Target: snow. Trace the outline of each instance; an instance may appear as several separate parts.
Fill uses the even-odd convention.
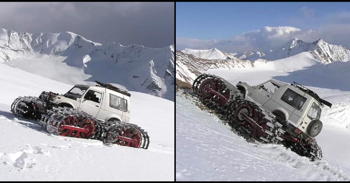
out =
[[[38,96],[43,91],[51,91],[59,93],[66,93],[73,85],[56,81],[15,68],[4,64],[0,64],[0,93],[0,127],[2,131],[0,135],[0,181],[8,180],[12,181],[19,180],[35,181],[50,180],[99,180],[120,181],[131,180],[135,181],[146,180],[174,180],[174,102],[148,94],[131,91],[131,114],[130,123],[136,124],[147,131],[150,137],[150,144],[148,150],[115,145],[111,146],[104,145],[100,140],[82,139],[50,135],[33,121],[16,117],[10,112],[10,106],[14,99],[20,96]],[[46,68],[50,65],[40,67],[41,74],[50,74],[54,69]],[[64,80],[68,80],[76,76],[66,75]],[[67,69],[57,65],[56,70]]]
[[[217,59],[231,59],[238,58],[244,60],[257,61],[255,60],[262,59],[272,61],[280,59],[284,59],[304,52],[308,52],[317,60],[322,63],[330,63],[334,62],[339,61],[345,62],[350,60],[350,50],[349,50],[343,46],[330,44],[321,39],[315,41],[311,43],[305,42],[297,38],[293,38],[293,39],[278,47],[277,49],[271,50],[265,54],[265,53],[258,51],[248,51],[232,53],[227,53],[216,48],[204,50],[189,49],[187,48],[181,51],[185,53],[190,54],[198,58],[219,60]],[[300,31],[301,30],[291,27],[265,27],[261,30],[257,31],[258,32],[263,32],[267,34],[271,34],[271,38],[280,36],[290,32]],[[254,31],[250,33],[256,32]]]
[[[314,59],[310,53],[306,52],[303,52],[296,55],[282,59],[266,62],[254,62],[254,67],[250,68],[214,69],[210,69],[206,72],[221,76],[235,85],[239,81],[244,81],[252,85],[259,84],[267,79],[272,78],[289,83],[295,81],[306,86],[326,89],[346,91],[350,91],[350,81],[345,78],[350,78],[350,74],[348,71],[350,67],[350,62],[336,62],[329,64],[323,64]]]
[[[172,45],[162,48],[150,48],[139,45],[132,45],[124,46],[115,42],[103,45],[89,40],[77,34],[71,32],[53,33],[38,33],[34,34],[22,32],[17,32],[5,29],[0,29],[0,59],[0,63],[4,63],[11,66],[61,82],[72,85],[77,83],[90,84],[95,82],[95,80],[108,83],[120,84],[129,90],[152,94],[169,100],[174,101],[174,46]],[[149,66],[152,61],[152,67]]]
[[[324,106],[322,110],[321,119],[324,125],[322,132],[315,138],[323,152],[323,159],[312,162],[305,157],[300,156],[281,145],[271,144],[255,144],[247,142],[241,137],[232,132],[229,126],[225,124],[210,111],[202,110],[195,104],[200,102],[189,95],[185,95],[180,91],[176,93],[176,179],[181,181],[188,180],[196,181],[205,180],[252,181],[260,180],[273,181],[350,181],[350,144],[346,139],[350,139],[350,89],[349,72],[350,62],[335,62],[324,65],[314,58],[310,52],[302,52],[295,55],[281,59],[267,62],[260,60],[254,61],[254,67],[222,69],[210,69],[204,72],[222,77],[234,85],[239,81],[246,82],[251,85],[257,85],[271,78],[290,83],[295,81],[315,91],[322,98],[332,103],[332,108]]]
[[[246,142],[244,139],[231,132],[229,126],[222,123],[222,121],[212,114],[201,110],[195,106],[196,101],[193,99],[189,99],[178,92],[176,99],[176,140],[177,144],[176,151],[176,180],[182,181],[187,180],[191,181],[212,180],[247,181],[256,181],[260,180],[271,181],[301,181],[308,180],[312,181],[319,180],[329,181],[340,180],[350,180],[350,159],[346,153],[350,148],[350,144],[343,140],[350,138],[350,131],[333,126],[326,123],[320,135],[316,138],[323,151],[324,157],[321,161],[310,162],[306,157],[299,156],[290,150],[280,145],[270,144],[255,144]]]

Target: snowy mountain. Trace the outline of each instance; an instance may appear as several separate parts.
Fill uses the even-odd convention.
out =
[[[302,52],[310,52],[313,56],[316,59],[323,63],[330,63],[336,61],[349,61],[350,59],[350,50],[342,46],[329,44],[321,39],[318,40],[314,42],[310,43],[305,42],[296,38],[294,38],[278,49],[275,50],[266,54],[263,58],[267,60],[273,60],[285,58],[291,56],[298,54]]]
[[[325,64],[333,63],[337,61],[346,62],[350,60],[350,51],[343,46],[333,45],[326,42],[321,39],[311,43],[307,43],[296,38],[283,45],[278,49],[269,51],[267,54],[259,51],[252,51],[232,53],[226,53],[217,49],[202,50],[186,49],[182,51],[176,51],[177,67],[176,79],[191,85],[193,80],[201,73],[210,69],[225,68],[229,69],[236,68],[253,68],[257,65],[265,64],[271,61],[275,62],[281,59],[285,59],[302,53],[310,53],[312,58],[314,58],[317,62]],[[205,58],[211,58],[209,59],[203,59]]]
[[[50,135],[34,121],[16,117],[10,112],[10,107],[13,101],[19,96],[39,96],[42,91],[53,91],[61,94],[66,92],[74,86],[30,73],[4,64],[0,64],[0,126],[1,130],[0,137],[0,181],[58,181],[93,181],[153,181],[157,180],[174,181],[174,102],[148,94],[131,91],[130,110],[130,122],[139,126],[146,130],[151,138],[148,150],[114,145],[110,146],[104,145],[102,141]],[[49,75],[50,70],[45,70]],[[72,76],[66,74],[67,78]]]
[[[0,62],[58,81],[70,84],[85,83],[90,84],[96,80],[101,80],[102,82],[119,84],[124,86],[129,90],[137,91],[151,94],[174,101],[174,45],[162,48],[150,48],[138,45],[132,45],[124,46],[114,42],[104,45],[89,40],[77,34],[71,32],[55,33],[40,33],[34,34],[23,32],[17,32],[5,29],[0,29]],[[49,72],[42,70],[51,70]]]
[[[189,54],[190,54],[194,56],[195,57],[202,59],[214,60],[225,59],[233,59],[234,57],[234,55],[221,51],[216,48],[201,50],[191,49],[187,48],[181,51],[184,53]]]
[[[243,60],[247,60],[254,61],[260,59],[268,60],[271,61],[285,58],[304,52],[308,52],[312,54],[314,58],[318,60],[323,63],[329,63],[337,61],[350,61],[350,50],[340,45],[336,45],[330,44],[321,39],[314,41],[316,42],[308,43],[303,41],[297,38],[294,38],[283,45],[279,48],[274,50],[270,50],[267,54],[260,51],[250,51],[231,53],[227,53],[219,50],[215,48],[206,50],[184,49],[183,52],[194,56],[199,58],[212,59],[231,59],[238,58]]]
[[[191,54],[188,54],[181,51],[176,51],[176,79],[186,83],[192,83],[197,76],[201,74],[201,73],[210,69],[227,68],[225,69],[240,68],[252,68],[253,66],[251,61],[247,61],[238,59],[234,57],[230,59],[205,59],[196,57]]]
[[[247,60],[256,60],[266,55],[262,52],[258,51],[247,51],[245,52],[239,52],[235,53],[235,56],[240,59]]]
[[[206,180],[221,181],[225,180],[234,181],[252,181],[256,180],[279,181],[302,181],[309,180],[314,181],[321,180],[332,181],[337,180],[350,181],[350,159],[348,155],[350,144],[345,139],[350,138],[350,115],[348,111],[350,107],[350,85],[349,76],[350,62],[334,62],[325,64],[314,58],[313,54],[309,52],[302,52],[289,57],[268,62],[254,62],[253,68],[210,69],[204,72],[220,76],[234,85],[240,81],[244,81],[251,85],[257,85],[271,78],[290,83],[295,81],[313,90],[322,98],[332,103],[332,109],[326,106],[322,107],[321,120],[324,126],[321,132],[316,138],[323,152],[323,159],[311,162],[306,157],[302,157],[280,145],[272,144],[261,144],[249,143],[239,136],[232,132],[229,126],[224,124],[214,113],[197,104],[201,102],[196,98],[179,89],[176,95],[176,140],[177,144],[176,153],[176,179],[181,181],[190,180],[195,181]]]

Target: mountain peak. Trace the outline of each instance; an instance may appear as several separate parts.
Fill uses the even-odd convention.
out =
[[[294,38],[290,41],[289,46],[290,44],[289,48],[291,49],[297,46],[298,45],[303,43],[303,41],[297,38]]]
[[[326,42],[321,38],[319,38],[319,39],[311,43],[316,45],[325,44],[329,44]]]
[[[326,42],[321,38],[318,40],[317,41],[318,46],[320,44],[329,44]]]
[[[200,50],[192,49],[191,49],[186,48],[182,50],[183,53],[190,54],[194,56],[199,58],[212,60],[223,59],[232,58],[228,54],[223,52],[216,48],[212,48]]]
[[[322,39],[321,38],[311,43],[305,42],[297,38],[293,38],[281,47],[281,48],[274,51],[268,53],[264,58],[268,60],[275,60],[284,58],[298,54],[302,52],[308,52],[312,54],[314,58],[318,60],[323,63],[330,63],[336,61],[349,61],[350,59],[349,55],[350,51],[345,48],[342,46],[329,44]]]

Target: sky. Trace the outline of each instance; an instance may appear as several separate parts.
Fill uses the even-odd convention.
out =
[[[342,45],[350,49],[350,2],[199,2],[176,2],[176,49],[181,50],[185,48],[201,49],[216,48],[228,52],[232,52],[254,50],[264,51],[276,48],[282,45],[295,37],[307,42],[313,42],[321,38],[327,42],[333,44]]]
[[[174,44],[174,2],[0,2],[0,27],[13,30],[19,32],[37,33],[46,32],[56,33],[69,31],[80,35],[92,41],[104,44],[107,43],[116,42],[125,45],[135,44],[155,48],[165,47]]]

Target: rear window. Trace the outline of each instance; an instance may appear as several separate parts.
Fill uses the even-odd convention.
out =
[[[287,89],[285,93],[282,95],[281,100],[285,102],[293,107],[298,110],[300,110],[304,104],[306,100],[306,98],[289,89]]]
[[[115,95],[111,94],[108,96],[110,97],[110,101],[109,106],[113,108],[117,109],[121,111],[126,112],[128,111],[127,108],[128,107],[127,100],[124,99]]]
[[[314,119],[320,119],[321,111],[321,109],[317,104],[313,103],[308,113],[308,117],[313,120]]]

